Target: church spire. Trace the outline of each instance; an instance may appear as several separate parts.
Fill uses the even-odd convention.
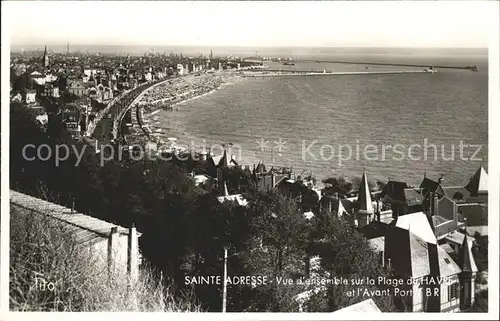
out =
[[[374,213],[374,209],[372,203],[371,196],[370,192],[366,175],[365,169],[363,169],[363,172],[358,192],[358,204],[360,213],[366,213],[370,214]]]
[[[473,196],[475,196],[479,194],[486,193],[488,192],[488,175],[483,166],[480,166],[480,167],[473,176],[465,187],[468,191],[470,191]]]
[[[49,65],[49,59],[47,51],[47,46],[45,45],[44,53],[43,58],[43,59],[42,63],[44,68],[47,68]]]

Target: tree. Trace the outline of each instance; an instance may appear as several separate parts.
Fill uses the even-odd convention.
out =
[[[322,237],[315,245],[313,252],[319,256],[321,261],[320,275],[327,278],[342,277],[348,280],[349,284],[336,285],[332,284],[326,287],[326,291],[320,291],[311,298],[310,307],[314,307],[315,311],[326,311],[331,312],[363,300],[363,296],[354,296],[350,297],[345,294],[349,291],[359,289],[380,290],[388,289],[389,287],[377,284],[369,286],[366,282],[367,278],[377,280],[379,276],[388,277],[392,275],[382,267],[379,256],[371,249],[367,241],[359,232],[342,220],[332,217],[319,226]],[[385,312],[394,311],[395,307],[390,296],[375,296],[374,299],[381,310]]]
[[[251,200],[250,206],[251,224],[251,231],[247,238],[247,248],[241,255],[243,270],[249,275],[256,275],[267,276],[269,280],[276,280],[277,278],[294,279],[305,275],[304,264],[304,259],[306,252],[309,227],[295,201],[285,197],[275,192],[261,193]],[[251,290],[247,293],[245,311],[291,311],[292,296],[300,292],[296,287],[288,285],[279,285],[274,282]]]
[[[325,179],[322,181],[327,185],[325,188],[325,193],[328,195],[334,195],[336,192],[340,195],[345,195],[350,191],[351,191],[353,187],[352,183],[346,181],[344,177],[340,176],[341,177],[333,178],[333,177]]]
[[[453,198],[454,199],[459,201],[463,200],[463,195],[462,193],[457,191],[457,192],[454,193]]]
[[[477,293],[475,297],[475,301],[471,308],[470,308],[464,312],[484,313],[488,313],[488,290],[484,290],[478,293]]]
[[[479,271],[488,271],[488,236],[481,235],[478,231],[474,235],[474,237],[476,241],[474,244],[472,248],[472,252],[473,254]]]

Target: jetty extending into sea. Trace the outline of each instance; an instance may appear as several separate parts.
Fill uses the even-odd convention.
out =
[[[392,62],[373,62],[351,61],[343,61],[321,60],[296,60],[293,62],[305,62],[326,63],[337,64],[360,65],[364,65],[383,66],[406,67],[428,68],[429,65],[421,64],[396,63]],[[431,65],[437,69],[464,69],[474,71],[478,71],[477,65]]]
[[[304,71],[292,70],[283,71],[273,70],[267,69],[265,73],[260,72],[250,73],[246,73],[241,76],[246,77],[276,77],[299,76],[325,76],[348,75],[359,75],[382,74],[405,74],[428,73],[433,73],[436,71],[420,70],[405,70],[383,71],[354,71],[332,72]]]

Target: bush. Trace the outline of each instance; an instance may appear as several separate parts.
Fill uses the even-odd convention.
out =
[[[97,262],[99,258],[77,242],[67,225],[39,214],[23,209],[11,207],[10,273],[10,309],[14,311],[151,311],[174,312],[199,311],[198,307],[193,304],[189,297],[177,301],[163,285],[162,280],[156,280],[151,269],[145,268],[140,271],[138,281],[127,290],[127,278],[116,273],[109,276]]]
[[[482,291],[476,294],[476,295],[474,303],[471,308],[470,308],[464,312],[469,312],[484,313],[488,312],[488,290],[484,290]]]

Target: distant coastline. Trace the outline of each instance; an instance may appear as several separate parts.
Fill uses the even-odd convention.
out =
[[[154,51],[159,53],[182,52],[189,54],[198,54],[203,51],[207,53],[212,49],[219,55],[246,55],[253,56],[257,50],[260,55],[284,55],[305,56],[316,55],[321,56],[334,54],[369,54],[378,55],[383,54],[434,55],[455,55],[488,56],[488,48],[466,48],[464,47],[458,48],[446,47],[448,48],[412,47],[329,47],[255,47],[231,46],[196,46],[140,45],[104,44],[99,45],[91,44],[71,44],[72,52],[81,52],[113,54],[121,54],[142,55],[146,52]],[[30,51],[43,50],[46,44],[51,52],[59,52],[64,53],[67,49],[67,43],[48,43],[44,42],[37,43],[34,41],[29,44],[11,43],[10,52]]]

